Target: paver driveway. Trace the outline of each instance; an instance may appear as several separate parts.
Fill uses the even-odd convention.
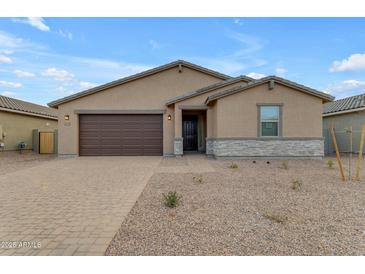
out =
[[[8,244],[7,241],[21,241],[40,242],[41,248],[27,248],[6,249],[0,247],[0,255],[102,255],[127,214],[130,210],[151,176],[161,161],[162,157],[78,157],[80,158],[53,159],[46,163],[1,175],[0,180],[0,245]]]

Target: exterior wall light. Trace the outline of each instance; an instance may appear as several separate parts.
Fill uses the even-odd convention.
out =
[[[172,118],[170,114],[169,114],[167,118],[169,120],[173,119]]]
[[[70,115],[65,115],[64,118],[64,120],[68,121],[70,117],[68,116]]]

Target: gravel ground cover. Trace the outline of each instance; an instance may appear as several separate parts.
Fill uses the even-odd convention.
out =
[[[193,173],[155,172],[148,184],[106,251],[106,255],[365,255],[365,181],[344,183],[340,180],[336,161],[333,169],[329,169],[327,165],[328,158],[322,161],[302,160],[288,160],[286,169],[281,161],[252,161],[246,160],[234,161],[238,168],[231,168],[233,162],[201,159],[209,162],[214,172]],[[180,205],[176,208],[166,208],[163,203],[162,194],[174,190],[182,197]],[[159,165],[172,168],[176,165],[185,165],[186,158],[181,161],[164,159]],[[193,179],[201,177],[203,181]]]
[[[22,169],[31,167],[36,166],[45,162],[48,161],[57,159],[57,156],[54,154],[38,154],[31,151],[24,151],[21,153],[18,151],[0,151],[0,175],[8,173],[17,171]]]

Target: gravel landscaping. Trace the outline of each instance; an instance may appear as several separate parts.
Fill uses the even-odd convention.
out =
[[[164,159],[134,206],[106,251],[106,255],[365,255],[365,181],[344,183],[340,180],[336,161],[333,169],[328,169],[326,158],[322,161],[302,160],[289,160],[286,168],[282,161],[252,161],[246,160],[234,161],[237,167],[230,161],[202,160],[209,163],[213,171],[197,173],[181,172],[167,172],[170,167],[185,165],[185,156],[181,161]],[[164,206],[162,193],[173,191],[182,196],[180,205],[174,209]]]
[[[0,176],[7,173],[19,171],[19,170],[39,165],[47,161],[58,159],[55,154],[38,154],[31,151],[24,151],[21,153],[18,151],[0,151]]]

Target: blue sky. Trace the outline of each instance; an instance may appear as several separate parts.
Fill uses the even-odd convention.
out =
[[[79,91],[179,59],[183,59],[233,76],[245,74],[255,77],[261,77],[265,75],[277,75],[332,94],[339,98],[365,92],[365,19],[359,18],[0,18],[0,94],[6,95],[33,102],[43,104]]]

